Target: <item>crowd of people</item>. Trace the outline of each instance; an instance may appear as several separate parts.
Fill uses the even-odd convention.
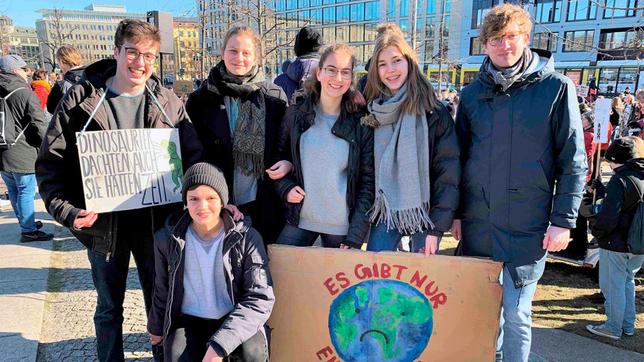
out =
[[[417,56],[397,24],[380,24],[373,53],[359,87],[354,84],[355,57],[349,44],[322,45],[318,31],[303,27],[295,41],[295,58],[273,82],[263,76],[259,37],[251,27],[237,26],[228,30],[223,42],[221,60],[184,103],[155,76],[154,65],[159,53],[160,33],[153,25],[137,20],[122,20],[115,33],[114,57],[84,66],[74,48],[64,45],[55,54],[64,71],[63,79],[50,86],[46,72],[33,73],[33,90],[7,96],[27,86],[26,64],[17,55],[0,58],[0,93],[18,130],[25,133],[2,151],[2,171],[22,233],[22,241],[52,239],[33,218],[35,179],[48,212],[86,245],[98,301],[94,318],[99,361],[123,361],[123,305],[130,255],[134,256],[143,292],[154,358],[169,361],[267,361],[270,329],[265,326],[275,301],[265,245],[272,243],[307,247],[320,238],[323,247],[376,251],[398,251],[402,237],[409,236],[411,252],[435,255],[445,232],[460,240],[457,255],[491,258],[504,264],[499,280],[504,290],[495,358],[500,361],[528,361],[531,341],[531,305],[548,253],[565,249],[577,230],[587,239],[588,222],[602,249],[599,284],[606,298],[607,323],[587,327],[591,333],[615,339],[634,334],[635,309],[633,276],[641,266],[644,256],[630,253],[627,232],[644,188],[644,142],[632,132],[643,121],[644,93],[619,95],[613,103],[613,138],[603,154],[616,173],[603,191],[595,165],[592,104],[578,99],[573,81],[554,71],[554,57],[549,51],[528,48],[532,24],[529,14],[518,5],[496,5],[485,17],[479,36],[487,55],[476,80],[458,93],[447,89],[438,94],[419,67]],[[77,132],[138,128],[178,128],[183,166],[183,206],[168,205],[99,214],[85,207],[76,139]],[[577,216],[585,191],[603,200],[601,210],[581,219]]]

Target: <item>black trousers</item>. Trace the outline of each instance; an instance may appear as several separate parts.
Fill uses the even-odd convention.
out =
[[[170,332],[164,344],[165,356],[166,361],[178,362],[201,361],[205,355],[208,348],[208,342],[211,336],[219,329],[225,318],[217,320],[205,319],[188,315],[182,315],[177,322],[178,327]],[[268,344],[265,335],[260,331],[248,340],[244,342],[223,361],[232,362],[266,362],[268,359]]]

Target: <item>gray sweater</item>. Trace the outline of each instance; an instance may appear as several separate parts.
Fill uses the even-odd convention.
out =
[[[300,215],[299,228],[321,233],[335,235],[346,235],[349,227],[349,212],[346,200],[347,188],[347,173],[349,149],[349,144],[344,140],[332,134],[331,130],[338,116],[332,115],[325,115],[316,107],[315,123],[302,134],[300,141],[300,151],[305,195]]]

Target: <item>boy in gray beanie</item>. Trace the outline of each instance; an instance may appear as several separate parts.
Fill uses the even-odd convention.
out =
[[[168,218],[165,228],[155,235],[155,281],[153,303],[148,320],[148,330],[152,344],[163,347],[165,361],[191,360],[222,360],[227,356],[234,356],[242,361],[266,362],[268,358],[268,348],[265,325],[273,308],[274,298],[267,256],[260,234],[244,221],[235,222],[232,213],[225,208],[229,192],[222,170],[208,163],[197,163],[187,170],[183,178],[183,198],[185,210]]]

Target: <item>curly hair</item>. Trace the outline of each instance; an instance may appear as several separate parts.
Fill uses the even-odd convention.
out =
[[[511,4],[502,4],[494,7],[488,12],[483,21],[480,31],[479,40],[484,44],[491,38],[502,35],[503,32],[511,22],[517,22],[522,32],[526,34],[530,34],[533,24],[529,13],[520,6]]]

